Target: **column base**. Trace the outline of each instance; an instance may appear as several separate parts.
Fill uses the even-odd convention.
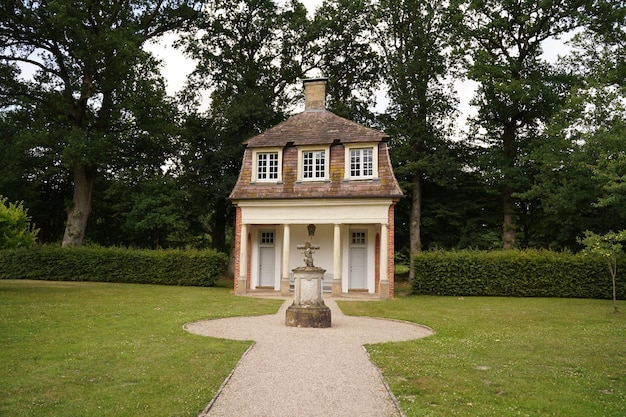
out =
[[[341,280],[337,280],[333,279],[332,284],[332,289],[331,287],[332,292],[331,293],[333,297],[341,297],[342,291],[341,284]]]
[[[380,281],[379,286],[379,298],[382,299],[390,299],[390,282],[388,281]]]
[[[290,282],[289,278],[282,278],[281,281],[281,296],[289,296],[290,294]]]
[[[247,290],[247,279],[244,277],[239,277],[238,280],[237,294],[241,295],[246,294]]]

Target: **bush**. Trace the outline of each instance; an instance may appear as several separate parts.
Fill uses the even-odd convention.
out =
[[[84,247],[78,248],[64,248],[48,246],[43,246],[32,249],[13,249],[0,251],[0,279],[29,279],[59,281],[88,281],[191,286],[214,286],[217,280],[227,270],[228,258],[225,254],[210,250],[133,250],[118,248]]]
[[[0,196],[0,249],[11,248],[29,248],[35,246],[37,237],[39,230],[34,228],[25,208],[22,203],[9,203],[5,197]]]
[[[412,283],[413,294],[463,296],[498,296],[588,298],[606,299],[612,297],[612,283],[605,261],[600,257],[578,254],[531,250],[523,251],[467,251],[454,252],[436,251],[416,255],[413,259],[415,270],[415,277]],[[618,284],[617,293],[619,299],[626,298],[626,286],[623,282]],[[621,258],[617,269],[626,269],[626,259]]]

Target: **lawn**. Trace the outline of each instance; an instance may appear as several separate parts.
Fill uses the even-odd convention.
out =
[[[72,283],[0,280],[0,416],[197,416],[208,403],[250,343],[194,336],[183,331],[183,324],[197,319],[275,313],[282,301],[231,296],[228,289],[93,283]],[[415,341],[367,346],[372,358],[379,365],[407,416],[626,416],[626,314],[613,314],[611,300],[421,297],[410,296],[382,302],[339,301],[340,307],[348,314],[386,317],[423,323],[436,330],[435,336]],[[626,302],[620,301],[620,311],[626,311]]]
[[[613,314],[612,301],[598,300],[564,299],[409,296],[383,302],[340,301],[339,305],[346,314],[386,317],[426,324],[437,332],[434,336],[416,341],[366,346],[372,358],[381,369],[407,416],[565,416],[570,417],[609,416],[626,417],[626,314],[626,301],[619,302],[620,314]]]
[[[282,301],[235,297],[226,289],[95,283],[71,283],[0,280],[0,416],[79,416],[83,417],[94,416],[195,416],[204,409],[251,343],[222,340],[192,335],[183,330],[184,323],[204,318],[275,313]]]

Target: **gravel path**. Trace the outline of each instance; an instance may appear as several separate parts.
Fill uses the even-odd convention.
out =
[[[207,320],[186,324],[185,329],[193,334],[239,340],[252,340],[256,343],[249,349],[213,400],[200,416],[236,416],[249,417],[310,416],[343,417],[352,415],[389,417],[402,415],[393,396],[384,382],[378,369],[371,363],[363,344],[410,340],[431,335],[433,331],[427,327],[399,321],[347,316],[342,313],[333,299],[325,299],[326,305],[331,309],[332,327],[324,329],[285,327],[285,311],[293,300],[287,300],[275,315]]]

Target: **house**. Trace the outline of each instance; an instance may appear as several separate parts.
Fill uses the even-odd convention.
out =
[[[385,134],[340,117],[325,109],[326,78],[304,80],[305,110],[270,129],[244,142],[245,149],[240,175],[230,197],[236,208],[235,261],[235,292],[241,294],[261,288],[272,289],[288,296],[293,281],[292,270],[303,265],[303,257],[297,247],[308,240],[321,247],[314,253],[315,266],[325,268],[324,289],[336,296],[352,292],[366,292],[384,298],[394,297],[394,206],[403,195],[392,170],[387,144],[389,137]],[[314,236],[309,240],[309,225],[314,226]]]

